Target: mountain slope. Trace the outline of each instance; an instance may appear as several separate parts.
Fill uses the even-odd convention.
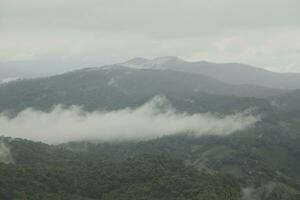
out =
[[[151,60],[140,58],[136,58],[121,64],[124,66],[136,68],[143,68],[166,69],[170,69],[174,70],[194,73],[206,75],[227,83],[236,84],[244,84],[257,85],[271,88],[288,89],[295,89],[300,88],[300,74],[294,73],[277,73],[266,70],[248,65],[235,63],[221,63],[199,62],[189,62],[179,59],[175,57],[163,57]]]
[[[61,75],[38,79],[22,80],[0,86],[0,111],[11,110],[21,110],[30,107],[34,107],[40,109],[49,109],[54,105],[60,104],[69,105],[81,105],[88,110],[103,109],[110,110],[138,106],[142,104],[157,95],[164,95],[176,106],[183,108],[187,111],[195,112],[206,111],[238,110],[258,106],[268,107],[268,102],[264,100],[252,97],[264,97],[282,94],[284,91],[253,86],[239,86],[226,84],[211,78],[198,74],[194,74],[169,70],[135,69],[125,68],[121,66],[110,66],[107,68],[93,68],[75,71]]]
[[[5,138],[0,140],[9,145],[16,162],[13,164],[0,164],[0,199],[19,199],[42,200],[40,199],[65,200],[71,199],[82,200],[89,200],[95,199],[102,200],[123,199],[121,200],[142,199],[153,200],[176,199],[187,200],[202,199],[211,200],[218,199],[239,200],[241,195],[241,186],[239,180],[233,177],[219,174],[214,174],[202,173],[189,166],[184,165],[183,161],[160,154],[141,154],[122,161],[116,162],[99,157],[87,156],[71,152],[60,147],[54,146],[17,139]],[[21,159],[24,157],[28,159]]]
[[[297,143],[300,139],[294,140],[287,139],[276,127],[277,132],[270,133],[266,130],[245,132],[226,137],[206,137],[198,138],[182,135],[166,137],[144,142],[127,142],[95,144],[83,142],[65,144],[57,146],[11,138],[0,138],[0,142],[4,143],[10,150],[15,162],[10,164],[0,163],[0,199],[51,199],[55,200],[64,199],[76,199],[80,200],[97,199],[109,200],[114,199],[174,199],[179,197],[183,200],[188,199],[200,199],[213,200],[217,199],[240,200],[244,198],[249,189],[254,199],[275,200],[297,200],[300,194],[299,175],[299,153]],[[281,137],[275,140],[268,138],[274,134]],[[262,137],[258,137],[261,131],[265,132]]]
[[[254,126],[227,136],[211,136],[195,137],[187,133],[164,137],[146,141],[133,141],[110,143],[71,142],[59,145],[52,145],[20,139],[0,137],[0,199],[51,199],[55,200],[64,199],[92,200],[129,199],[161,200],[168,199],[245,200],[249,199],[272,200],[298,200],[300,193],[300,147],[299,122],[297,116],[299,110],[300,94],[298,90],[285,93],[285,91],[249,85],[233,85],[222,82],[201,74],[165,69],[145,69],[129,68],[118,64],[101,68],[90,68],[50,77],[12,82],[0,86],[0,111],[10,111],[14,114],[19,111],[29,107],[46,110],[57,104],[72,105],[80,105],[88,111],[103,110],[113,110],[141,105],[156,95],[165,95],[177,110],[191,113],[206,112],[230,113],[256,107],[263,118]],[[169,61],[170,57],[156,62],[160,65]],[[1,157],[3,148],[6,155]],[[134,61],[144,63],[144,59]]]
[[[295,90],[278,96],[272,97],[269,98],[273,105],[277,107],[278,111],[279,110],[282,117],[294,118],[295,119],[300,120],[300,90]]]

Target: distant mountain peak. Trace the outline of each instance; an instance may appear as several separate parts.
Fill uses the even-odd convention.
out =
[[[150,60],[145,58],[140,57],[134,58],[126,62],[120,64],[123,66],[134,68],[143,68],[148,64]]]
[[[168,56],[164,57],[159,57],[152,59],[141,58],[141,57],[134,58],[126,62],[120,64],[127,67],[138,68],[147,68],[152,67],[150,68],[160,67],[161,65],[168,64],[180,63],[184,63],[187,62],[175,56]]]
[[[138,58],[133,59],[124,63],[118,64],[121,66],[130,68],[143,69],[170,70],[182,72],[186,72],[196,74],[200,74],[211,77],[220,81],[232,84],[239,85],[256,85],[270,88],[287,89],[300,89],[300,73],[279,73],[270,71],[262,68],[249,65],[245,64],[235,63],[216,63],[204,61],[186,61],[174,56],[167,56],[165,57],[160,57],[152,59]]]
[[[168,62],[172,61],[172,62],[176,61],[177,62],[186,62],[178,57],[174,56],[166,56],[164,57],[158,57],[151,60],[153,61]]]
[[[185,63],[187,62],[177,57],[173,56],[168,56],[166,57],[160,57],[152,59],[151,62],[152,66],[159,66],[167,64],[183,63]]]
[[[124,63],[143,63],[148,62],[151,60],[141,57],[137,57],[132,59],[131,59],[128,61]]]

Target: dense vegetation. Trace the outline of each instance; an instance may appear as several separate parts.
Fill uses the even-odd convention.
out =
[[[29,141],[17,140],[13,140],[8,143],[16,160],[16,164],[0,164],[0,199],[112,199],[221,199],[237,199],[241,196],[240,191],[239,181],[229,176],[218,174],[200,173],[193,168],[185,165],[182,161],[167,156],[156,154],[142,154],[128,158],[122,161],[110,160],[95,156],[84,156],[66,150],[59,147],[50,146],[40,143],[34,143]]]
[[[184,134],[160,138],[150,141],[138,142],[102,143],[96,144],[85,142],[73,142],[55,146],[18,139],[3,138],[1,139],[10,149],[15,162],[10,164],[0,164],[0,199],[126,199],[201,199],[205,200],[216,199],[240,200],[249,198],[254,199],[278,200],[287,199],[299,199],[300,191],[300,171],[298,167],[300,163],[299,134],[286,136],[279,127],[268,128],[265,123],[262,127],[224,137],[216,136],[209,136],[198,138]]]

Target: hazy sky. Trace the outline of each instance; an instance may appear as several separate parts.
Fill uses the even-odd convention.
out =
[[[171,55],[175,55],[190,60],[205,60],[219,62],[239,62],[251,64],[279,71],[300,71],[300,0],[294,0],[142,0],[0,0],[0,68],[11,63],[27,63],[41,67],[48,67],[54,64],[58,65],[91,66],[124,61],[133,57],[144,57],[148,58]]]

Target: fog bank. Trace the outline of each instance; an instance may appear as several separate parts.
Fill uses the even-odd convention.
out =
[[[3,114],[0,115],[0,135],[23,138],[55,144],[71,141],[89,140],[90,141],[99,140],[103,141],[126,140],[145,140],[152,139],[166,135],[170,135],[186,131],[193,132],[198,136],[210,134],[219,135],[226,135],[236,131],[245,129],[253,125],[261,119],[252,115],[247,111],[221,117],[215,114],[207,113],[188,114],[188,113],[179,112],[171,106],[167,99],[158,96],[138,108],[117,110],[118,111],[104,112],[99,111],[91,112],[84,112],[80,107],[74,106],[66,109],[58,105],[50,112],[45,112],[39,111],[29,108],[21,112],[15,118],[10,118]]]

